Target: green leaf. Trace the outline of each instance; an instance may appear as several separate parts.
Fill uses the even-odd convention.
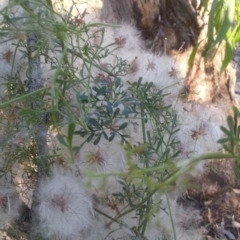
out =
[[[228,0],[227,3],[227,8],[226,12],[225,17],[221,26],[219,30],[216,38],[214,42],[213,41],[213,45],[215,45],[219,42],[221,41],[225,38],[226,34],[231,26],[232,23],[234,19],[235,5],[235,0]]]
[[[233,108],[234,113],[239,117],[240,117],[240,113],[239,109],[235,106]]]
[[[130,135],[124,134],[120,136],[124,137],[122,138],[130,138]]]
[[[112,105],[110,102],[107,102],[107,104],[106,108],[108,113],[111,114],[112,114],[113,110]]]
[[[217,7],[217,9],[214,20],[215,20],[214,23],[215,28],[217,32],[218,32],[222,23],[223,16],[224,10],[224,3],[223,1],[219,1]]]
[[[125,106],[123,111],[123,115],[124,114],[126,118],[128,118],[130,111],[130,109],[129,108]]]
[[[227,38],[225,48],[225,53],[223,61],[221,67],[220,74],[223,73],[226,68],[232,59],[233,53],[233,48],[229,40]]]
[[[123,99],[122,98],[122,103],[136,102],[135,98],[131,97],[127,97]]]
[[[4,37],[10,34],[8,33],[10,32],[7,32],[1,31],[0,33],[0,37]],[[10,41],[10,40],[9,39],[9,41]]]
[[[190,55],[188,62],[189,67],[192,67],[193,65],[194,60],[197,52],[198,48],[202,42],[204,40],[201,40],[193,49]]]
[[[207,11],[208,4],[208,0],[203,0],[203,2],[204,10]]]
[[[153,82],[151,82],[147,85],[147,89],[146,87],[145,92],[148,92],[153,85]]]
[[[232,134],[230,133],[232,132],[228,131],[228,129],[222,126],[219,128],[223,131],[222,132],[229,136]]]
[[[137,84],[137,88],[138,90],[140,86],[142,81],[142,77],[141,76],[138,80]]]
[[[101,95],[105,95],[108,91],[107,92],[107,88],[108,87],[104,86],[97,91],[97,96]]]
[[[119,128],[119,130],[122,130],[126,128],[128,124],[126,121],[125,123],[121,124]]]
[[[98,92],[100,90],[95,86],[93,86],[92,89],[93,91]]]
[[[214,13],[210,12],[209,20],[209,24],[208,26],[210,30],[211,28],[211,32],[208,33],[208,37],[209,39],[207,45],[206,50],[204,53],[205,60],[207,58],[211,50],[220,42],[225,39],[229,30],[234,19],[235,4],[235,0],[230,0],[228,1],[227,2],[227,9],[222,23],[217,35],[216,39],[213,42],[213,23],[215,19],[214,17]],[[214,4],[215,11],[217,6],[215,6],[216,2],[216,0],[214,0],[212,4],[212,8]],[[222,1],[224,0],[220,0]]]
[[[11,24],[12,23],[12,19],[6,14],[2,14],[3,17],[6,22],[6,24]]]
[[[91,141],[95,134],[93,133],[91,133],[87,139],[86,141],[89,142]]]
[[[70,145],[72,144],[73,134],[74,136],[75,125],[76,127],[75,123],[71,122],[70,124],[69,122],[68,129],[68,141]]]
[[[232,117],[230,116],[227,117],[227,122],[231,133],[234,134],[234,121]]]
[[[181,153],[180,149],[179,151],[175,152],[172,156],[173,159],[177,157],[181,154]]]
[[[213,21],[214,23],[214,17],[217,10],[218,0],[213,0],[211,7],[210,14],[209,12],[208,26],[208,30],[207,37],[208,35],[208,40],[206,48],[206,52],[207,51],[213,41],[214,37],[214,26]]]
[[[119,115],[120,109],[121,108],[117,108],[114,112],[113,114],[113,118],[115,118]]]
[[[67,147],[68,147],[67,143],[66,142],[62,136],[63,135],[58,134],[57,137],[58,141],[63,145]]]
[[[76,95],[78,103],[81,104],[88,103],[92,100],[91,99],[90,97],[86,95],[82,95],[78,92],[77,91],[77,95]]]
[[[232,43],[233,47],[236,47],[236,45],[240,40],[240,21],[239,21],[232,32],[231,36],[230,38],[232,39]]]
[[[96,145],[99,143],[102,135],[102,133],[100,133],[96,136],[98,137],[94,140],[93,144]]]
[[[50,0],[46,0],[47,4],[51,9],[52,11],[53,9],[52,1]]]
[[[95,119],[93,118],[89,118],[88,123],[88,124],[93,126],[97,128],[101,127],[100,126],[99,122]]]
[[[174,131],[172,131],[171,135],[173,135],[179,131],[180,131],[180,128],[175,129]]]
[[[105,140],[108,140],[108,136],[104,130],[103,133]]]
[[[86,134],[87,136],[88,132],[88,131],[83,130],[85,129],[81,129],[79,130],[74,132],[75,135],[79,135],[83,137],[85,137]]]
[[[148,142],[152,145],[151,140],[150,132],[148,130],[147,133]]]
[[[227,138],[223,138],[219,140],[218,139],[217,143],[224,144],[228,142],[230,140]]]
[[[170,134],[171,134],[171,132],[167,125],[163,124],[162,123],[162,127]]]
[[[20,110],[18,113],[18,117],[19,116],[33,115],[31,116],[36,115],[36,111],[32,109],[22,109],[24,110]]]
[[[226,145],[223,146],[223,147],[227,152],[232,153],[232,150]]]
[[[159,140],[157,144],[156,151],[157,153],[159,149],[162,144],[163,140],[162,142],[162,139],[159,138]]]
[[[126,183],[125,182],[121,180],[117,180],[118,183],[124,186],[126,186]]]
[[[120,103],[121,102],[117,101],[113,104],[113,107],[116,107],[120,105]]]
[[[72,148],[72,151],[76,153],[80,150],[81,146],[76,146]]]
[[[108,140],[110,142],[113,140],[116,134],[115,132],[111,132],[110,135],[111,135]]]

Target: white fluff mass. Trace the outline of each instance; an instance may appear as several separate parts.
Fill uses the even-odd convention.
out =
[[[3,177],[1,178],[0,179],[0,228],[4,228],[5,227],[10,223],[17,219],[19,215],[20,202],[18,198],[17,192],[13,184],[9,183],[11,182],[9,181]]]
[[[53,176],[41,182],[38,193],[38,200],[39,202],[38,211],[40,222],[39,221],[38,231],[41,230],[45,237],[52,239],[54,237],[58,239],[75,239],[80,233],[88,228],[91,224],[91,218],[93,214],[92,206],[90,199],[87,195],[81,181],[68,173],[62,174],[55,173]]]
[[[219,126],[225,124],[225,110],[217,107],[193,101],[184,102],[180,97],[180,93],[184,85],[184,80],[185,73],[173,57],[155,55],[147,51],[143,44],[140,32],[132,25],[123,23],[120,27],[104,27],[100,25],[90,28],[88,34],[80,33],[87,38],[79,43],[73,38],[74,45],[82,47],[86,40],[93,48],[100,46],[109,48],[109,55],[100,59],[97,63],[110,71],[117,65],[119,59],[126,60],[126,71],[119,74],[124,84],[124,90],[129,86],[126,82],[135,83],[142,76],[142,83],[153,82],[157,89],[163,89],[163,93],[168,95],[164,97],[164,105],[171,105],[177,116],[179,130],[174,136],[179,142],[179,149],[181,153],[178,159],[173,159],[179,161],[193,157],[209,151],[218,151],[221,146],[216,141],[223,136]],[[117,223],[113,224],[119,231],[113,231],[113,227],[107,229],[104,224],[108,219],[99,215],[94,216],[90,195],[98,194],[103,198],[122,191],[122,186],[117,182],[118,178],[108,178],[103,185],[99,179],[93,179],[91,188],[85,189],[86,169],[99,173],[127,172],[129,168],[124,149],[120,143],[120,137],[116,137],[112,142],[102,140],[96,147],[92,141],[88,142],[75,157],[74,162],[68,169],[53,169],[52,175],[41,181],[37,190],[37,197],[38,203],[37,210],[39,222],[34,226],[36,235],[40,233],[46,239],[82,239],[95,240],[110,239],[106,236],[112,232],[112,239],[123,239],[123,235],[127,235],[125,229],[121,229]],[[178,206],[176,201],[171,201],[174,225],[179,239],[200,239],[201,233],[197,234],[196,224],[187,228],[199,216],[197,212],[187,212]],[[10,200],[15,193],[13,187],[0,182],[0,226],[17,218],[18,202]],[[152,228],[147,229],[145,235],[150,240],[158,239],[165,232],[172,237],[171,229],[172,229],[170,218],[161,210],[152,221]],[[120,124],[124,121],[128,122],[128,127],[122,132],[130,136],[129,141],[137,146],[143,143],[143,132],[140,119],[130,119],[119,119],[116,124]],[[106,73],[93,65],[90,72],[84,66],[82,59],[73,60],[73,64],[89,81],[89,85],[93,86],[98,76],[108,77]],[[7,61],[3,58],[7,53],[11,55],[14,51],[13,44],[0,45],[0,77],[5,77],[10,71],[12,67],[12,57]],[[97,3],[101,6],[100,0],[89,0],[78,10],[83,14],[85,7],[88,9],[84,23],[99,22],[98,13],[91,6]],[[43,77],[45,85],[50,85],[54,74],[49,63],[45,63],[41,57],[41,63],[43,67]],[[109,207],[105,200],[105,204],[97,204],[101,211],[110,216],[116,215],[116,209]],[[14,72],[26,70],[25,62],[18,53],[15,63]],[[137,226],[137,220],[128,215],[120,219],[130,226]],[[74,145],[80,145],[84,139],[75,137]],[[150,123],[145,128],[153,135],[153,128]],[[138,166],[139,162],[136,156],[132,156],[132,162]],[[63,1],[64,5],[70,9],[68,4],[72,5],[72,1]],[[76,168],[80,173],[82,178],[75,176]],[[167,204],[163,200],[163,205],[167,210]],[[104,39],[102,39],[101,33],[104,33]],[[83,80],[77,74],[76,78]],[[1,208],[1,198],[4,206]],[[187,232],[182,232],[184,226]],[[90,89],[81,89],[82,92]],[[96,223],[97,217],[100,223]],[[56,10],[59,5],[55,4]],[[73,12],[77,12],[74,7]],[[56,54],[57,59],[60,55]]]

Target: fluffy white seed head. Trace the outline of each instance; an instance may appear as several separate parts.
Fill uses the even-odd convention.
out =
[[[93,212],[90,198],[87,195],[82,182],[80,180],[73,176],[71,172],[66,172],[60,171],[60,173],[55,172],[53,176],[41,182],[38,191],[38,202],[39,200],[38,213],[40,222],[38,224],[37,229],[43,233],[44,237],[62,239],[76,239],[82,231],[85,231],[91,224],[91,219]]]
[[[201,231],[198,227],[198,222],[201,218],[199,214],[199,211],[192,209],[185,210],[185,209],[177,204],[176,200],[169,199],[169,201],[173,223],[175,228],[176,236],[178,240],[182,239],[187,240],[196,240],[201,239]],[[150,239],[160,239],[164,237],[168,239],[173,239],[174,234],[173,231],[172,223],[168,206],[165,194],[161,199],[161,209],[155,217],[151,219],[149,226],[146,232],[146,236]]]
[[[8,224],[17,219],[19,215],[20,203],[17,192],[14,185],[7,179],[5,177],[1,177],[0,180],[0,224],[1,228],[5,228]]]

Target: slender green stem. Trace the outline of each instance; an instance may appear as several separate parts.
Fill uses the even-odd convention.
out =
[[[64,103],[67,108],[75,118],[76,121],[84,128],[86,128],[85,123],[79,119],[79,118],[75,113],[67,102],[66,100],[59,90],[56,88],[55,90],[57,93],[62,102]]]
[[[175,227],[172,214],[171,207],[168,196],[167,192],[165,195],[166,196],[167,204],[169,212],[171,222],[174,238],[174,240],[177,240],[176,234]]]
[[[180,173],[182,174],[188,171],[186,168],[194,166],[195,163],[199,161],[205,160],[218,159],[231,159],[235,157],[231,154],[215,153],[206,153],[208,154],[203,154],[197,157],[193,158],[189,160],[182,161],[182,162],[176,165],[172,164],[171,166],[174,167],[175,165],[175,170],[169,175],[167,179],[169,179],[175,175],[175,174]],[[124,172],[118,173],[120,172],[106,173],[100,174],[93,172],[89,171],[88,173],[89,177],[96,177],[100,178],[103,177],[116,176],[125,177],[129,177],[129,172],[122,173]],[[141,175],[147,172],[153,172],[165,169],[167,167],[165,166],[157,166],[159,167],[155,167],[146,169],[134,170],[134,172],[131,172],[131,175],[136,174],[134,173]]]
[[[57,121],[56,117],[54,113],[55,113],[55,105],[57,105],[57,101],[58,103],[56,96],[56,92],[58,92],[58,95],[61,96],[62,96],[60,92],[57,87],[57,84],[56,84],[59,73],[61,71],[62,65],[66,57],[67,52],[67,48],[68,42],[66,35],[65,34],[65,39],[63,40],[67,41],[64,43],[64,48],[62,50],[62,54],[59,62],[53,77],[52,82],[52,88],[51,92],[52,102],[52,114],[54,126],[57,126]],[[62,100],[64,101],[66,100],[62,97]],[[56,101],[56,104],[53,102]]]
[[[142,103],[141,105],[141,122],[142,128],[143,140],[143,144],[145,144],[147,143],[146,136],[145,122],[144,113],[144,107]],[[148,186],[146,190],[147,194],[146,192],[148,198],[147,199],[146,209],[146,213],[149,213],[150,211],[151,197],[152,196],[148,197],[149,195],[149,191]],[[142,227],[142,230],[141,233],[143,237],[147,226],[148,220],[146,214],[145,214]],[[145,161],[146,169],[150,168],[149,167],[148,159],[145,156]],[[149,176],[149,173],[147,173],[147,176]],[[138,230],[140,230],[139,228]]]
[[[143,206],[144,203],[156,193],[159,189],[160,188],[156,188],[152,190],[140,203],[130,209],[126,210],[126,211],[116,216],[115,219],[118,219],[126,215]]]
[[[45,87],[41,88],[37,90],[24,95],[13,99],[11,100],[0,104],[0,109],[8,106],[16,102],[19,102],[24,100],[25,99],[35,95],[50,88],[51,87]]]
[[[94,207],[93,206],[93,210],[108,218],[112,220],[114,222],[119,223],[119,221],[114,218],[113,218],[105,213]]]
[[[146,134],[145,123],[144,119],[145,121],[144,116],[144,108],[142,104],[141,106],[141,123],[142,127],[143,141],[144,145],[147,141],[146,140]],[[145,163],[148,165],[148,162]]]
[[[11,68],[10,77],[12,80],[14,66],[16,58],[17,51],[19,46],[20,41],[18,41],[18,43],[16,45],[13,58]]]
[[[161,187],[167,186],[175,181],[179,176],[184,174],[189,171],[189,168],[193,166],[196,162],[203,160],[218,159],[232,159],[233,155],[229,154],[215,153],[206,153],[208,154],[203,154],[197,157],[185,161],[178,166],[177,166],[176,170],[172,173],[160,184],[148,193],[148,195],[137,205],[116,216],[115,219],[118,219],[130,213],[143,206],[143,204],[149,200]],[[113,173],[99,174],[95,174],[91,172],[87,172],[87,175],[93,177],[98,177],[117,176],[124,177],[129,176],[129,173]],[[155,168],[155,172],[157,168],[158,170],[158,167]],[[151,169],[147,169],[145,170],[149,170]],[[107,224],[110,225],[111,223]]]

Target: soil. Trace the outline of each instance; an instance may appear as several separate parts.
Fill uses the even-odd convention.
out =
[[[206,165],[206,172],[200,177],[194,177],[190,176],[191,181],[195,187],[191,186],[178,200],[179,204],[186,208],[192,208],[200,211],[201,219],[198,224],[206,230],[205,239],[240,239],[240,230],[239,232],[240,224],[240,179],[235,174],[234,170],[236,168],[233,162],[229,160],[225,160],[220,162],[211,162]]]

